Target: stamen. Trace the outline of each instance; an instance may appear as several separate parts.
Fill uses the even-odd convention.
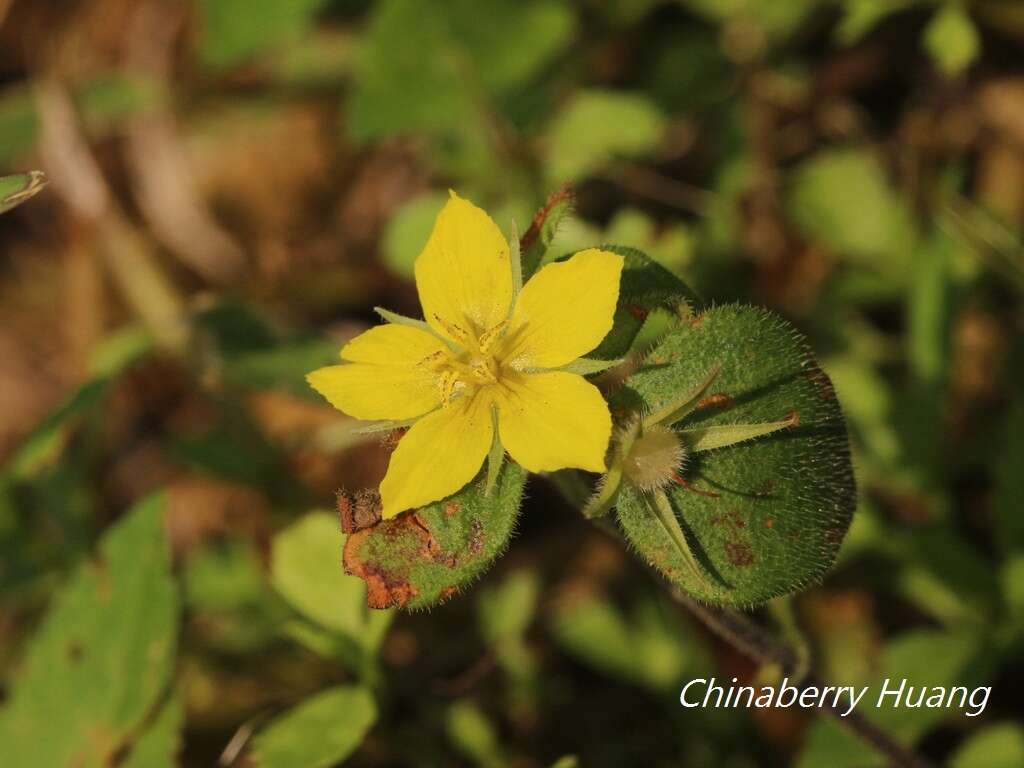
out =
[[[488,357],[474,357],[470,364],[473,374],[479,379],[486,383],[496,383],[497,377],[494,361]]]
[[[486,354],[489,350],[491,346],[504,332],[508,326],[508,320],[504,320],[482,334],[478,341],[478,348],[481,353]]]
[[[447,353],[443,350],[439,350],[432,353],[421,359],[417,364],[417,366],[428,367],[448,357]]]
[[[439,384],[442,394],[442,402],[445,407],[449,405],[456,386],[459,383],[457,373],[453,370],[449,369],[442,372],[439,379]]]
[[[443,327],[448,334],[459,341],[464,345],[469,338],[469,334],[464,329],[457,325],[446,321],[436,313],[434,313],[434,320]]]

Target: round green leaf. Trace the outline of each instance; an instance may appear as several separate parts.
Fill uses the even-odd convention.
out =
[[[788,429],[737,444],[691,455],[680,473],[685,484],[672,485],[665,492],[690,550],[683,553],[640,492],[624,484],[617,503],[619,521],[638,552],[674,583],[699,598],[713,603],[752,605],[801,588],[820,577],[833,562],[855,507],[855,487],[844,420],[829,377],[821,371],[801,337],[788,323],[766,311],[740,305],[713,308],[667,334],[618,396],[618,409],[654,408],[697,388],[718,365],[721,369],[701,406],[682,419],[675,429],[782,421],[794,414],[799,423]]]
[[[476,480],[452,496],[423,508],[379,523],[349,535],[344,548],[344,563],[347,572],[366,580],[368,590],[367,601],[372,608],[400,607],[421,608],[443,601],[484,571],[506,546],[518,515],[526,473],[516,464],[506,461],[488,495],[483,478]]]
[[[304,702],[275,720],[253,740],[253,749],[256,765],[260,768],[293,768],[298,765],[307,768],[328,768],[337,764],[357,749],[377,718],[377,708],[371,693],[364,688],[342,686],[323,692]]]
[[[344,573],[340,562],[346,536],[341,531],[336,517],[322,512],[313,512],[274,536],[272,552],[271,575],[273,585],[298,611],[322,626],[344,635],[367,650],[373,650],[382,639],[388,625],[385,614],[368,611],[365,604],[366,588],[362,582]]]

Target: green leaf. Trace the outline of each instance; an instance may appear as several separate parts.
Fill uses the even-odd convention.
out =
[[[498,768],[508,764],[502,753],[496,729],[483,712],[474,704],[466,700],[453,702],[448,711],[447,718],[447,729],[448,735],[453,744],[479,768]]]
[[[800,335],[784,321],[764,310],[732,305],[710,309],[669,333],[652,351],[613,404],[613,408],[651,410],[699,387],[716,365],[721,367],[705,402],[674,426],[685,429],[794,420],[797,426],[749,441],[691,456],[679,474],[688,485],[671,485],[665,492],[700,570],[695,575],[688,552],[680,551],[640,492],[624,484],[617,502],[619,521],[636,550],[674,583],[704,601],[749,606],[802,588],[819,578],[831,565],[852,518],[855,490],[844,419],[828,377],[821,371]]]
[[[84,562],[60,594],[33,640],[6,706],[0,714],[0,739],[9,763],[14,765],[71,766],[108,766],[155,707],[171,675],[176,643],[178,600],[170,569],[170,555],[163,529],[164,501],[159,495],[139,503],[103,537],[98,558]]]
[[[941,71],[948,75],[956,75],[966,70],[981,52],[981,42],[979,34],[964,5],[956,0],[947,0],[933,17],[924,31],[923,45]]]
[[[223,68],[237,64],[268,47],[299,38],[311,27],[315,14],[326,4],[326,0],[291,0],[285,3],[274,0],[200,0],[201,29],[199,57],[207,65],[214,68]]]
[[[170,699],[162,706],[155,718],[138,739],[132,748],[127,759],[121,764],[122,768],[175,768],[178,764],[177,755],[181,742],[181,732],[184,721],[184,710],[181,698],[177,695],[172,695]]]
[[[913,4],[914,0],[845,0],[843,17],[836,31],[836,38],[841,45],[853,45],[868,33],[881,21],[886,17],[903,10]]]
[[[638,209],[626,207],[619,210],[608,224],[602,238],[605,242],[622,243],[630,243],[675,274],[680,274],[691,265],[695,257],[696,241],[694,234],[685,224],[677,223],[664,224],[656,221],[649,215]]]
[[[446,599],[483,572],[506,546],[518,515],[525,479],[525,472],[513,462],[505,462],[492,494],[486,496],[482,477],[475,480],[455,495],[411,513],[407,513],[349,535],[345,546],[344,559],[346,571],[365,580],[368,586],[368,604],[375,608],[391,607],[422,608]]]
[[[343,634],[357,645],[371,652],[377,648],[391,620],[391,614],[368,609],[366,605],[366,585],[357,578],[345,574],[342,564],[345,535],[341,532],[337,517],[323,512],[312,512],[276,535],[272,544],[271,577],[274,587],[300,612],[313,621],[329,629]]]
[[[0,177],[0,214],[8,211],[26,201],[37,194],[47,185],[46,175],[40,171],[31,171],[27,173]]]
[[[266,591],[265,577],[260,555],[250,540],[243,538],[234,538],[221,542],[214,542],[192,549],[185,558],[182,575],[184,593],[187,607],[192,610],[222,613],[244,609],[260,602]]]
[[[445,193],[431,193],[413,199],[399,207],[387,223],[381,242],[381,252],[385,265],[400,277],[412,279],[414,263],[428,239],[438,214],[450,197]]]
[[[349,104],[348,128],[357,139],[369,139],[416,131],[435,133],[450,131],[474,116],[480,95],[497,97],[530,81],[573,37],[573,18],[569,8],[552,0],[499,0],[489,3],[485,14],[470,0],[458,0],[432,5],[428,10],[414,0],[384,0],[376,4],[360,59],[360,76]]]
[[[904,201],[891,188],[875,155],[865,148],[824,149],[799,165],[791,177],[786,203],[788,214],[807,238],[824,245],[855,263],[871,267],[888,276],[904,278],[908,276],[914,235],[910,214]]]
[[[666,310],[677,318],[700,306],[701,300],[690,288],[666,269],[640,251],[632,248],[615,245],[602,245],[601,248],[623,256],[625,261],[621,279],[619,296],[612,329],[597,348],[588,355],[589,359],[615,360],[624,356],[633,346],[650,315],[657,310]]]
[[[526,570],[519,570],[508,576],[498,585],[482,590],[478,601],[480,622],[484,636],[490,644],[498,643],[506,638],[522,636],[527,630],[535,614],[540,588],[539,578],[535,572]]]
[[[638,94],[593,90],[578,92],[565,108],[556,117],[547,134],[548,154],[547,177],[555,183],[583,179],[603,169],[614,159],[638,157],[652,152],[661,140],[666,124],[665,118],[653,103]]]
[[[956,752],[949,763],[950,768],[1019,768],[1024,765],[1024,728],[1018,723],[1006,722],[998,724],[989,725],[973,734],[969,738]]]
[[[817,6],[819,0],[791,0],[787,2],[761,2],[761,0],[682,0],[682,2],[696,12],[716,21],[723,22],[733,21],[751,26],[757,31],[775,39],[782,37],[794,31],[812,9]]]
[[[370,691],[361,687],[341,686],[318,694],[276,719],[254,738],[252,750],[257,768],[330,768],[345,759],[357,749],[377,719],[377,708]]]

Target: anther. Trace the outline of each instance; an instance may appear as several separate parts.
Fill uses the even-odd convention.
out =
[[[478,341],[478,347],[481,353],[487,353],[494,341],[498,339],[504,332],[508,325],[508,320],[504,320],[482,334]]]

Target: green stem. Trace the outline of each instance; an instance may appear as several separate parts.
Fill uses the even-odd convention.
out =
[[[770,602],[768,606],[778,626],[783,639],[787,642],[793,651],[794,659],[794,666],[791,675],[796,681],[803,681],[809,674],[811,663],[811,651],[809,641],[799,625],[794,608],[792,596],[786,595]]]

